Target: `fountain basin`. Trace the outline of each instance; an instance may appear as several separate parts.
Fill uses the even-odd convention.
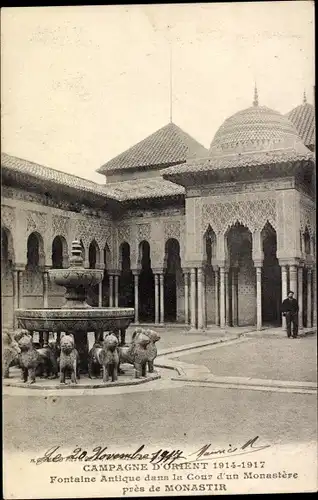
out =
[[[71,268],[48,270],[50,280],[54,281],[58,285],[68,288],[76,288],[80,286],[85,289],[96,285],[102,281],[104,272],[103,270],[95,269],[85,269],[85,272],[83,269],[74,267],[75,268],[69,267]]]
[[[82,332],[91,332],[99,330],[106,331],[114,329],[126,329],[132,321],[134,317],[134,308],[118,308],[106,307],[98,308],[90,307],[92,308],[62,309],[28,309],[20,308],[15,311],[15,315],[18,322],[19,327],[32,331],[55,332],[67,332],[71,333]]]

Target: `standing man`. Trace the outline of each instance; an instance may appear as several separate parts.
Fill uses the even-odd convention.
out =
[[[288,297],[283,301],[282,306],[282,313],[286,318],[287,332],[287,336],[291,338],[291,332],[292,334],[292,338],[298,338],[298,314],[299,308],[297,300],[293,297],[295,292],[291,291],[288,291]],[[291,330],[291,326],[293,323],[293,333]]]

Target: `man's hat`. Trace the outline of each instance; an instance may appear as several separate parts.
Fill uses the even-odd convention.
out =
[[[295,295],[294,294],[294,292],[290,290],[289,292],[288,290],[288,295],[291,294]]]

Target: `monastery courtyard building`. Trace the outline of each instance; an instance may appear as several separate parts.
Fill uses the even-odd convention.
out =
[[[254,325],[259,329],[264,325],[279,326],[281,322],[280,306],[289,289],[293,290],[299,302],[299,325],[309,327],[316,325],[316,285],[315,180],[315,126],[314,107],[305,101],[286,115],[259,104],[256,90],[252,106],[226,119],[215,135],[208,150],[172,122],[99,168],[98,172],[105,176],[105,184],[99,184],[3,153],[1,157],[2,177],[2,250],[1,257],[3,326],[13,327],[15,308],[61,307],[65,290],[53,284],[48,277],[48,269],[67,267],[72,240],[78,238],[82,244],[85,267],[104,269],[104,279],[89,295],[90,304],[96,306],[131,306],[135,308],[135,323],[179,323],[200,331],[210,325],[224,327]]]

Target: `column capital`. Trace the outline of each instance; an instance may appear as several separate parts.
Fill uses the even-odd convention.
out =
[[[263,259],[255,259],[253,260],[254,264],[254,266],[257,270],[258,269],[263,267]]]
[[[222,268],[226,270],[230,269],[229,268],[229,264],[227,260],[216,260],[215,259],[213,268],[217,268],[221,269]]]
[[[97,263],[95,266],[96,269],[103,270],[105,269],[105,264],[101,263]]]
[[[299,258],[288,258],[283,257],[278,259],[279,261],[279,265],[282,266],[298,266],[301,261],[301,259]]]
[[[188,268],[190,270],[194,268],[204,267],[204,260],[197,260],[195,261],[187,261],[185,264],[184,268]]]
[[[108,274],[114,276],[120,276],[121,272],[118,270],[114,269],[110,269],[109,271],[108,269]]]
[[[13,266],[13,271],[24,271],[26,266],[25,264],[21,263],[15,263]]]
[[[152,270],[154,275],[158,274],[159,275],[164,274],[164,269],[162,268],[153,268]]]
[[[135,276],[139,276],[140,272],[140,270],[138,269],[131,269],[132,274]]]

